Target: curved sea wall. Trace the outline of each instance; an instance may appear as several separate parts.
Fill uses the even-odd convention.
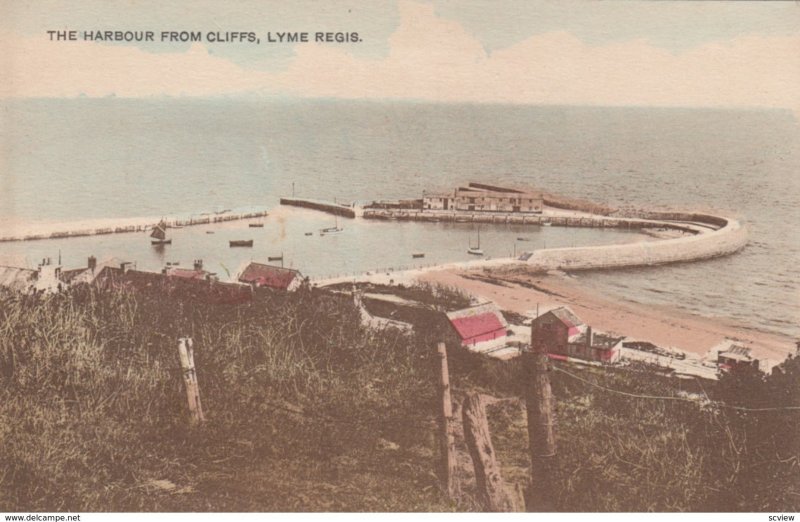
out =
[[[720,229],[677,238],[625,244],[549,249],[534,251],[525,262],[533,268],[544,270],[579,270],[646,266],[708,259],[733,253],[744,247],[747,242],[747,229],[736,220],[696,214],[692,215],[693,221],[722,225]]]

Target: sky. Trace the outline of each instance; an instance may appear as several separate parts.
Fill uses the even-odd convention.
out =
[[[160,2],[149,0],[85,0],[79,3],[57,0],[0,0],[0,98],[56,97],[220,97],[389,99],[456,102],[619,106],[776,108],[800,111],[800,2],[725,2],[454,0],[273,1],[255,0]],[[157,38],[163,30],[254,31],[262,43],[144,43],[52,42],[45,31],[62,30],[153,30]],[[289,31],[329,31],[358,32],[358,43],[266,43],[267,34]]]

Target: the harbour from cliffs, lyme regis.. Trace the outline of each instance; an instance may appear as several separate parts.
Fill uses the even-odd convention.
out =
[[[669,305],[706,316],[728,318],[748,327],[798,336],[799,284],[794,263],[798,256],[797,211],[800,130],[796,118],[788,112],[667,109],[606,109],[559,107],[474,106],[401,103],[317,102],[302,108],[278,102],[243,102],[233,105],[209,101],[80,100],[3,102],[2,140],[11,145],[0,175],[0,236],[41,223],[116,220],[122,223],[145,216],[185,215],[246,206],[268,210],[263,228],[250,228],[245,220],[171,230],[173,244],[155,248],[142,232],[49,240],[0,243],[0,265],[33,266],[40,258],[61,255],[65,267],[85,266],[88,255],[134,261],[140,269],[158,270],[170,261],[189,265],[199,257],[223,279],[243,262],[280,255],[284,263],[316,278],[394,267],[401,268],[466,260],[477,227],[470,223],[430,223],[341,220],[343,232],[322,237],[316,231],[334,226],[333,215],[278,206],[279,197],[293,194],[348,203],[380,199],[419,198],[423,190],[449,188],[475,179],[536,188],[619,207],[708,211],[740,219],[749,228],[750,242],[736,255],[705,261],[659,267],[583,273],[578,276],[602,291],[622,293],[636,302]],[[637,231],[496,224],[481,227],[481,247],[488,257],[506,257],[519,250],[632,242],[643,238]],[[229,241],[254,239],[252,249],[229,249]],[[66,116],[53,120],[47,114],[55,109]],[[412,252],[425,252],[425,258],[412,258]]]

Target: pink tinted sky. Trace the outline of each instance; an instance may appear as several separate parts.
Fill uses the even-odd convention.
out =
[[[44,31],[23,18],[32,16],[30,9],[0,27],[0,69],[5,79],[0,85],[0,97],[70,97],[237,96],[321,97],[371,99],[404,99],[449,102],[600,105],[622,106],[633,105],[757,108],[786,108],[800,114],[800,22],[793,31],[741,30],[733,34],[697,40],[694,44],[670,48],[636,33],[592,41],[569,24],[540,29],[491,49],[478,34],[481,22],[443,15],[433,3],[399,0],[393,11],[393,23],[383,37],[351,45],[310,43],[293,45],[278,66],[265,67],[257,60],[247,61],[203,43],[159,49],[88,42],[50,42]],[[693,42],[705,22],[709,35],[717,35],[720,22],[710,19],[699,24],[692,19]],[[375,10],[366,19],[348,24],[354,30],[374,23]],[[800,21],[800,7],[779,12],[785,25],[787,15]],[[484,26],[491,26],[495,4],[486,3]],[[697,7],[677,4],[667,9],[688,9],[689,16],[696,16]],[[736,5],[713,1],[714,9],[737,9]],[[277,48],[263,45],[254,51],[266,55]],[[674,39],[680,41],[681,27],[676,25]],[[374,46],[373,54],[360,50]],[[472,10],[477,2],[467,2]]]

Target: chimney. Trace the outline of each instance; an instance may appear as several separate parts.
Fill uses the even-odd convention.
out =
[[[127,273],[129,270],[132,263],[130,262],[122,262],[120,265],[121,270],[122,268],[123,273]]]
[[[203,269],[203,260],[201,259],[198,259],[194,260],[194,270],[197,271],[202,271]]]
[[[591,326],[587,326],[586,337],[587,346],[590,347],[593,345],[593,332]]]
[[[88,269],[92,270],[93,273],[96,268],[97,264],[97,260],[95,256],[89,256],[87,265]]]

